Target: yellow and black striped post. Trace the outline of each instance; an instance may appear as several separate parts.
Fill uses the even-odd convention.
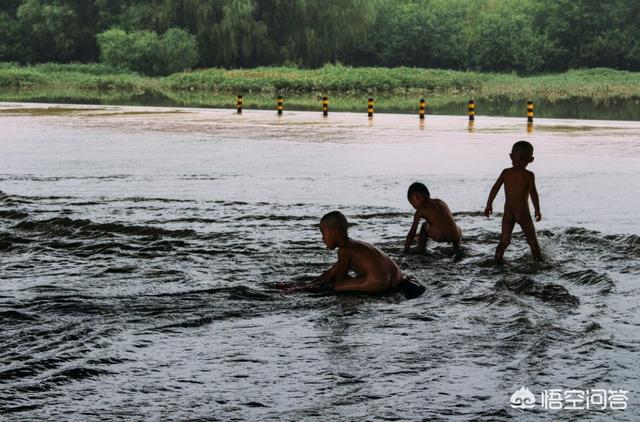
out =
[[[284,106],[284,100],[282,96],[278,96],[277,99],[277,113],[278,115],[282,115],[283,114]]]
[[[468,113],[469,121],[474,121],[475,119],[475,111],[476,105],[474,100],[469,100],[468,105]]]
[[[329,101],[327,96],[324,96],[322,100],[322,108],[323,116],[328,116],[329,106]]]
[[[527,122],[532,124],[533,123],[534,111],[534,105],[533,101],[528,101],[527,106]]]
[[[424,98],[421,98],[419,101],[419,118],[422,120],[424,120],[425,116],[426,102]]]
[[[238,95],[237,98],[237,103],[236,105],[238,114],[241,114],[243,110],[243,95]]]
[[[368,98],[368,115],[369,117],[373,117],[374,109],[374,99],[372,98]]]

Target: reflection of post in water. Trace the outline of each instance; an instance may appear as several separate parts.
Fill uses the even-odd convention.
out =
[[[323,116],[328,116],[329,105],[329,101],[327,96],[323,96],[322,103],[322,108]]]
[[[374,100],[373,98],[369,98],[368,101],[368,109],[367,107],[368,113],[368,117],[373,117],[374,109]]]
[[[282,96],[278,96],[277,99],[277,113],[279,116],[283,114],[283,113],[284,105],[283,107],[284,100]]]
[[[241,114],[243,109],[243,95],[238,95],[237,98],[237,105],[236,103],[237,110],[237,114]]]
[[[527,133],[533,133],[533,123],[527,123]]]
[[[468,132],[471,133],[475,132],[475,121],[473,120],[469,120],[468,125]]]
[[[425,121],[424,119],[420,119],[419,122],[419,128],[420,130],[424,130],[425,128]]]

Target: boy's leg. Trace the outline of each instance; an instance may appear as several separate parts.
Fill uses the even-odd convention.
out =
[[[418,243],[417,252],[420,253],[424,253],[426,250],[426,246],[429,238],[428,233],[429,225],[426,221],[421,227],[418,237]]]
[[[456,240],[453,241],[453,249],[456,261],[462,258],[462,251],[460,247],[460,246],[462,242],[462,231],[458,226],[457,228],[458,236]]]
[[[336,292],[346,292],[350,291],[354,292],[375,293],[389,289],[389,283],[378,282],[375,280],[370,279],[366,277],[360,277],[356,278],[348,278],[339,282],[335,283],[333,287]]]
[[[404,293],[407,299],[412,299],[418,297],[423,294],[427,289],[419,283],[410,276],[404,276],[401,281],[397,287],[400,291]]]
[[[530,246],[531,250],[533,256],[536,261],[542,261],[541,251],[539,246],[535,229],[533,222],[530,217],[524,220],[520,225],[523,231],[527,241]]]
[[[497,263],[502,263],[504,253],[506,249],[509,245],[511,241],[512,232],[515,224],[515,220],[511,214],[506,212],[503,216],[502,223],[502,227],[501,238],[499,243],[496,249],[495,255],[495,259]]]
[[[462,230],[459,228],[461,227],[456,226],[457,230],[457,238],[452,242],[454,250],[457,251],[458,251],[462,242]]]

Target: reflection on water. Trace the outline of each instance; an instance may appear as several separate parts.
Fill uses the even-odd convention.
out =
[[[552,101],[535,101],[534,116],[538,118],[589,119],[606,120],[622,120],[635,121],[640,120],[640,99],[635,98],[623,100],[615,100],[594,102],[588,99],[574,98]],[[501,101],[477,100],[476,112],[478,115],[523,117],[527,116],[527,101],[511,101],[505,100]],[[442,105],[433,110],[433,114],[446,115],[464,115],[464,102],[459,103],[450,103]]]
[[[239,117],[227,112],[124,114],[94,111],[39,116],[0,114],[5,135],[0,163],[0,330],[0,411],[11,420],[187,419],[298,420],[399,419],[572,420],[590,417],[637,420],[639,329],[640,224],[635,215],[640,199],[632,181],[637,180],[640,154],[639,126],[629,123],[541,122],[530,135],[520,120],[479,118],[470,133],[465,119],[428,116],[424,129],[409,116],[367,116],[333,114],[329,118],[292,112],[277,120],[274,113],[252,112]],[[317,225],[319,216],[338,207],[352,221],[351,235],[381,247],[428,288],[422,297],[408,301],[395,293],[375,298],[355,295],[287,294],[272,287],[275,282],[309,280],[333,262],[336,254],[323,248]],[[517,230],[504,268],[490,262],[498,238],[499,218],[485,219],[480,212],[492,183],[507,162],[511,142],[525,136],[536,146],[534,164],[544,218],[537,229],[547,262],[533,263],[524,238]],[[454,262],[447,245],[430,245],[426,257],[400,254],[412,217],[405,190],[413,180],[425,181],[435,196],[447,200],[465,233],[464,258]],[[622,388],[631,391],[627,411],[520,411],[509,407],[509,396],[523,385],[535,392],[553,388]]]

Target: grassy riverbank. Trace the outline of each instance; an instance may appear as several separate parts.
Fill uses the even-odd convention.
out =
[[[0,101],[26,101],[122,104],[171,105],[233,108],[236,94],[245,94],[245,107],[250,108],[273,109],[275,95],[285,95],[285,105],[287,109],[316,110],[322,95],[330,95],[332,110],[355,111],[366,107],[366,97],[374,96],[378,111],[413,111],[417,109],[417,99],[425,96],[431,109],[445,108],[449,104],[461,104],[472,98],[480,103],[519,102],[531,99],[537,102],[551,103],[572,100],[602,103],[640,99],[640,73],[603,69],[573,70],[566,73],[524,77],[513,74],[482,73],[432,69],[400,68],[354,68],[337,65],[327,65],[319,69],[305,70],[293,68],[262,68],[237,70],[207,69],[174,74],[163,78],[148,77],[98,64],[45,64],[24,67],[5,63],[0,65]]]

